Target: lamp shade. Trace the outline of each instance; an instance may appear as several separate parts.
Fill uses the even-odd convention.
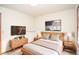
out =
[[[72,33],[68,33],[69,38],[71,38],[72,37]]]
[[[72,38],[72,33],[66,33],[65,36],[65,40],[71,40]]]

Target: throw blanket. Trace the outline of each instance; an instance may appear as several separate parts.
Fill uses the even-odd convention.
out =
[[[49,40],[42,39],[38,40],[31,43],[34,44],[45,47],[52,50],[57,51],[60,55],[63,49],[62,48],[62,43],[60,42]]]

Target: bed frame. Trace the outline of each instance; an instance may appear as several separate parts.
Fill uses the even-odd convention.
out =
[[[59,34],[61,36],[59,37],[63,42],[64,40],[64,33],[63,32],[59,33],[53,32],[41,32],[42,36],[44,34],[51,34],[49,35],[55,34]],[[22,55],[34,55],[32,52],[27,49],[23,48],[20,50],[22,51]],[[63,50],[63,45],[62,48]]]
[[[21,48],[22,55],[34,55],[32,52],[27,49],[23,48]]]

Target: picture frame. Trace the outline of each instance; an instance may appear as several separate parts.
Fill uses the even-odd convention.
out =
[[[26,26],[18,26],[12,25],[11,28],[11,35],[26,35]]]
[[[61,31],[61,20],[52,20],[50,21],[45,21],[45,31]]]

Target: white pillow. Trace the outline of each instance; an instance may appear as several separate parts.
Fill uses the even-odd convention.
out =
[[[57,41],[59,40],[59,35],[57,34],[53,35],[51,35],[50,40]]]
[[[50,35],[51,34],[43,34],[43,39],[49,39]]]

